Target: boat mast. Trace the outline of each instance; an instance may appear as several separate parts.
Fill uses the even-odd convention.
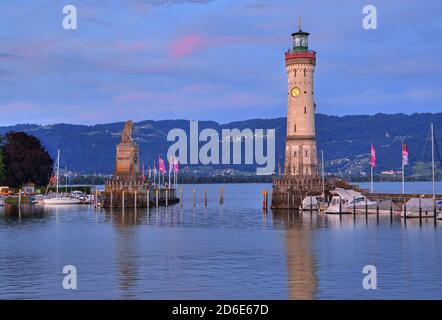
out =
[[[322,171],[322,191],[324,198],[325,196],[325,176],[324,159],[324,154],[323,150],[321,151],[321,155],[322,161],[321,159],[322,165],[321,164]]]
[[[58,149],[57,152],[57,171],[56,188],[56,194],[60,193],[59,192],[59,173],[60,157],[60,149]]]
[[[431,133],[432,151],[432,183],[433,199],[435,202],[435,166],[434,141],[434,125],[435,124],[431,123]]]

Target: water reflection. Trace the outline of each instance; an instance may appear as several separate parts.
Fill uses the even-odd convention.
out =
[[[318,226],[320,216],[315,213],[309,214],[296,213],[285,210],[278,211],[274,210],[272,214],[275,223],[285,226],[285,240],[287,256],[288,285],[289,291],[289,299],[294,300],[309,300],[314,299],[317,286],[315,259],[313,252],[312,238],[314,231]]]
[[[28,205],[23,205],[19,207],[15,205],[5,205],[0,211],[3,211],[4,215],[4,219],[7,221],[20,221],[24,220],[24,221],[32,219],[43,219],[47,215],[47,211],[44,210],[44,207],[40,206]]]

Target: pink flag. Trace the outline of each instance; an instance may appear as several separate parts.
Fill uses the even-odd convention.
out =
[[[402,161],[404,166],[407,165],[409,165],[409,157],[408,148],[406,144],[403,144],[402,147]]]
[[[166,173],[166,169],[165,164],[163,159],[159,157],[159,171],[163,173]]]
[[[374,147],[372,143],[371,146],[371,157],[370,164],[372,168],[374,168],[376,163],[376,152]]]

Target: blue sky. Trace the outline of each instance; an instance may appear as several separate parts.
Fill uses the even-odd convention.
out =
[[[127,120],[166,119],[183,118],[224,122],[254,118],[271,118],[286,115],[287,88],[283,54],[291,45],[291,33],[296,31],[298,16],[303,15],[303,30],[310,32],[310,48],[318,52],[315,80],[317,112],[333,115],[391,113],[442,112],[442,62],[442,4],[435,0],[415,1],[297,0],[186,0],[5,0],[0,2],[0,125],[23,123],[70,123],[89,124]],[[62,27],[62,7],[68,4],[76,5],[78,12],[78,30],[65,31]],[[378,13],[378,30],[362,29],[362,8],[367,4],[376,5]]]

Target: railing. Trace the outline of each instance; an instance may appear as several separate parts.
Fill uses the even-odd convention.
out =
[[[286,52],[285,55],[286,60],[290,59],[299,58],[305,58],[316,59],[316,52],[314,51],[294,51],[290,50]]]

